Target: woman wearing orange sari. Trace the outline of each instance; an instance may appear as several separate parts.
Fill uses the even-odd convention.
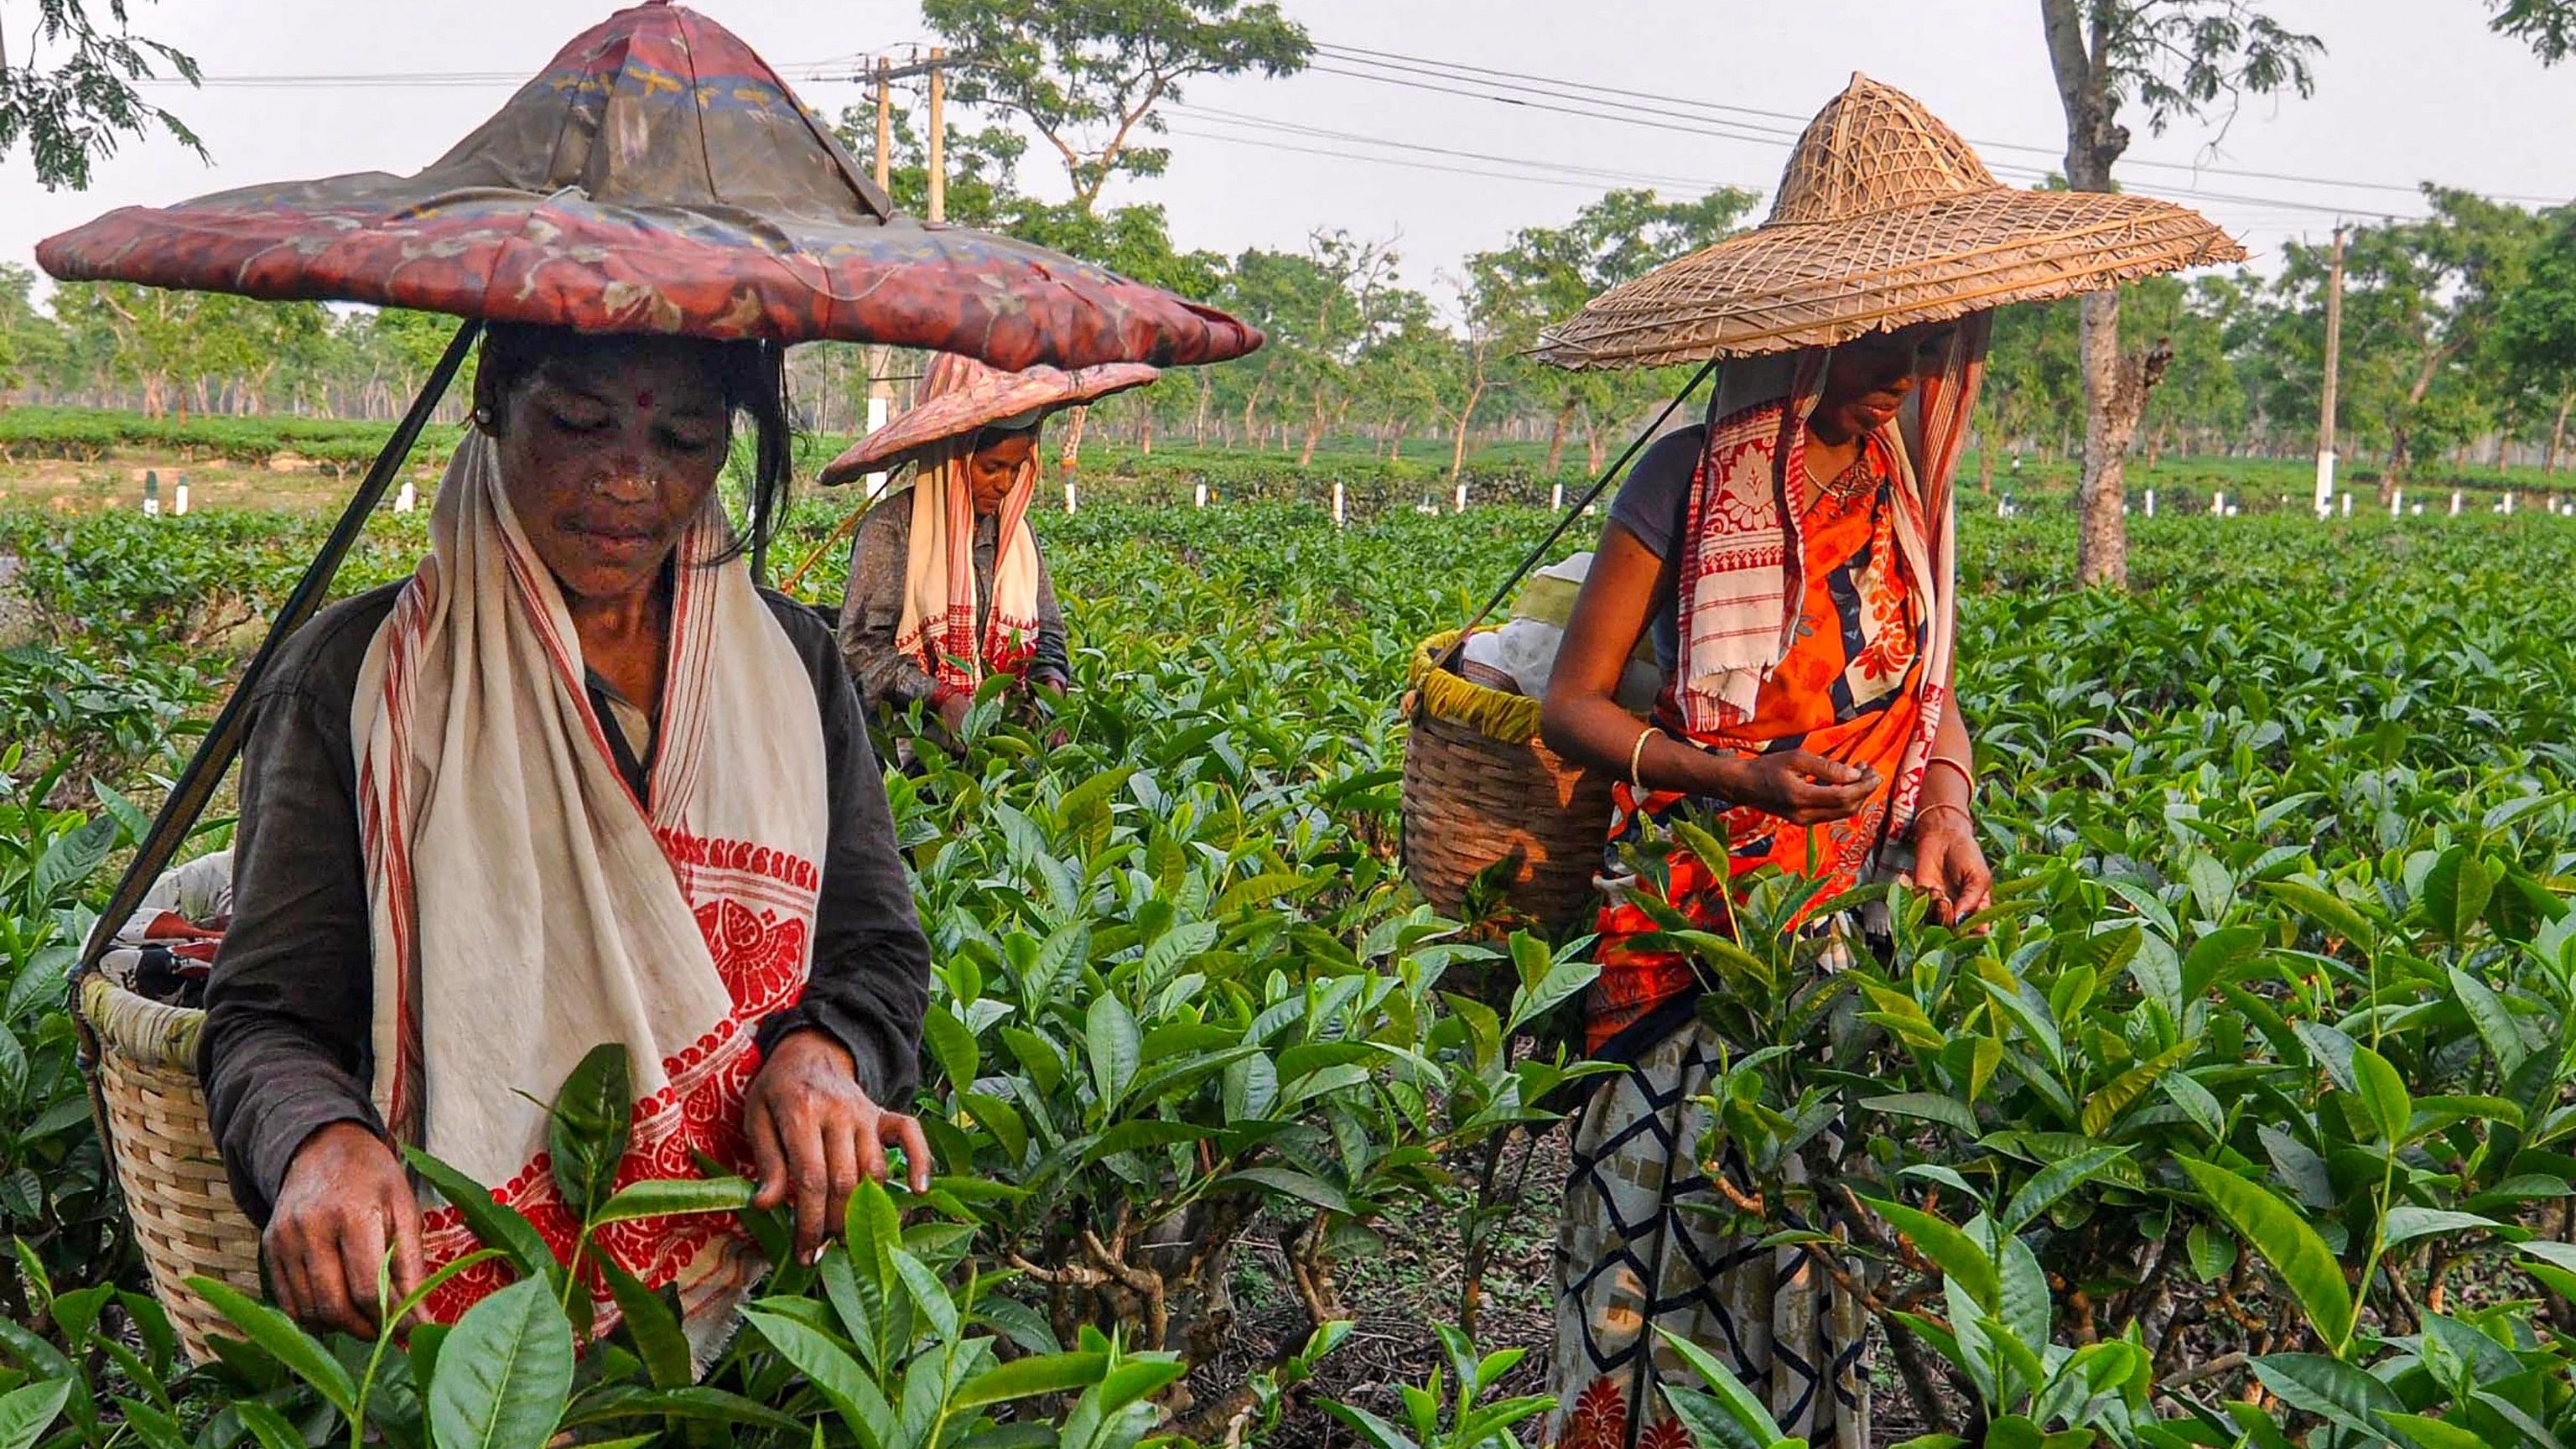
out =
[[[1612,853],[1688,808],[1719,820],[1730,859],[1710,862],[1676,846],[1659,900],[1705,930],[1731,930],[1731,881],[1764,865],[1824,879],[1828,897],[1896,865],[1894,846],[1912,847],[1911,883],[1949,920],[1983,907],[1991,879],[1971,829],[1972,759],[1966,727],[1950,704],[1951,562],[1946,486],[1985,345],[1981,314],[1729,366],[1709,424],[1668,435],[1646,453],[1615,501],[1558,657],[1543,718],[1548,742],[1568,758],[1617,772]],[[1692,1013],[1698,978],[1682,956],[1630,943],[1661,928],[1636,896],[1657,886],[1623,874],[1599,920],[1598,977],[1585,1009],[1588,1048],[1632,1069],[1598,1092],[1578,1124],[1562,1242],[1557,1374],[1560,1445],[1605,1449],[1677,1439],[1651,1386],[1671,1368],[1652,1336],[1670,1330],[1710,1350],[1766,1398],[1788,1432],[1847,1449],[1868,1445],[1862,1318],[1801,1246],[1764,1250],[1691,1207],[1714,1192],[1695,1162],[1705,1115],[1693,1105],[1729,1052]],[[1623,661],[1650,632],[1668,683],[1648,724],[1612,700]],[[1850,947],[1848,923],[1837,923],[1829,959]]]
[[[1785,1431],[1831,1449],[1869,1449],[1863,1308],[1802,1240],[1770,1243],[1771,1230],[1837,1232],[1782,1201],[1752,1233],[1714,1212],[1724,1194],[1702,1161],[1711,1081],[1758,1042],[1727,1043],[1696,1018],[1694,968],[1648,938],[1675,914],[1710,932],[1731,932],[1737,879],[1764,866],[1821,881],[1820,901],[1860,884],[1902,877],[1947,922],[1985,906],[1991,882],[1971,819],[1976,771],[1968,728],[1952,700],[1955,570],[1951,483],[1982,370],[1991,310],[2244,255],[2206,218],[2151,197],[2016,190],[1997,181],[1958,135],[1904,93],[1857,75],[1799,137],[1766,222],[1610,290],[1541,338],[1541,356],[1574,369],[1726,360],[1706,425],[1667,436],[1646,453],[1617,498],[1561,644],[1545,703],[1543,733],[1557,753],[1618,780],[1587,1045],[1626,1070],[1602,1080],[1577,1116],[1560,1249],[1553,1442],[1560,1449],[1681,1449],[1691,1443],[1661,1391],[1691,1381],[1666,1337],[1704,1348],[1763,1399]],[[1686,809],[1716,817],[1727,860],[1675,848],[1652,877],[1623,875],[1622,850]],[[1613,702],[1623,663],[1651,631],[1667,685],[1649,722]],[[1804,924],[1823,939],[1821,971],[1839,969],[1874,933],[1865,908]],[[1830,1172],[1843,1146],[1830,1126],[1782,1168],[1788,1198],[1831,1204],[1802,1162]],[[1826,1049],[1839,1066],[1865,1071],[1858,1030],[1836,1029]]]

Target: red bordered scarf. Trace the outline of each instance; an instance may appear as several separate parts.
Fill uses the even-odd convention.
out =
[[[577,1230],[548,1172],[545,1107],[580,1057],[607,1040],[627,1044],[635,1092],[632,1144],[617,1181],[697,1176],[697,1155],[746,1166],[739,1113],[757,1062],[756,1023],[802,996],[829,822],[823,805],[824,749],[818,712],[781,706],[812,697],[810,677],[739,560],[721,561],[728,533],[713,500],[679,542],[661,712],[647,805],[620,775],[589,697],[578,639],[558,588],[506,504],[489,440],[469,433],[438,492],[429,555],[372,641],[353,703],[361,824],[374,942],[374,1100],[394,1133],[493,1188],[568,1259]],[[720,1215],[617,1224],[593,1242],[651,1285],[677,1284],[689,1334],[704,1353],[720,1338],[761,1264],[750,1244]],[[427,1198],[427,1257],[433,1270],[475,1246],[454,1210]],[[445,1322],[504,1281],[496,1266],[456,1277],[428,1305]]]
[[[1035,653],[1040,573],[1035,539],[1025,520],[1038,476],[1035,452],[1022,465],[998,511],[996,548],[989,608],[980,607],[973,557],[976,523],[967,469],[973,446],[972,436],[947,442],[919,463],[911,490],[905,590],[895,643],[946,690],[972,692],[988,672],[1017,675]]]
[[[1806,422],[1820,402],[1830,348],[1730,363],[1722,375],[1685,519],[1683,564],[1678,575],[1679,658],[1673,693],[1687,731],[1702,738],[1720,737],[1752,715],[1760,688],[1788,651],[1803,590],[1804,543],[1788,480],[1802,477]],[[1925,763],[1949,697],[1955,638],[1955,528],[1952,483],[1983,369],[1991,314],[1961,318],[1940,373],[1922,380],[1881,435],[1900,470],[1895,530],[1924,619],[1923,717],[1902,764],[1890,802],[1890,831],[1900,833],[1911,819]]]

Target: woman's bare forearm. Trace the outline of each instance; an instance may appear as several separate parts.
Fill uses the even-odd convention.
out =
[[[1666,588],[1664,562],[1616,520],[1606,525],[1592,565],[1570,615],[1552,673],[1541,719],[1542,738],[1568,760],[1655,788],[1702,794],[1724,793],[1724,775],[1733,762],[1666,736],[1627,712],[1614,701],[1617,684]]]
[[[1963,717],[1954,702],[1939,721],[1921,789],[1922,806],[1947,805],[1966,810],[1972,805],[1975,767],[1973,745]],[[1956,769],[1941,761],[1955,762]]]
[[[1727,771],[1737,761],[1692,746],[1635,717],[1606,694],[1562,689],[1553,682],[1542,713],[1542,736],[1548,746],[1569,760],[1652,789],[1707,795],[1727,795]]]

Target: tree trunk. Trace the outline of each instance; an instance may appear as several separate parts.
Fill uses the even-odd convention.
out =
[[[2077,580],[2082,587],[2127,588],[2125,466],[2150,391],[2159,382],[2173,355],[2169,341],[2161,340],[2142,355],[2123,354],[2119,339],[2119,299],[2116,289],[2086,294],[2081,307],[2081,351],[2088,403],[2083,479],[2079,489],[2079,544]]]
[[[2556,412],[2544,462],[2544,472],[2551,475],[2557,473],[2564,446],[2571,410],[2576,410],[2576,390],[2571,390],[2562,396]]]
[[[1070,409],[1064,439],[1059,452],[1059,465],[1060,481],[1069,485],[1075,481],[1079,454],[1087,422],[1088,406],[1077,406]]]
[[[1301,468],[1311,465],[1327,421],[1327,413],[1325,399],[1319,393],[1314,406],[1298,461]]]
[[[1462,475],[1464,458],[1471,421],[1485,386],[1480,382],[1472,389],[1465,403],[1459,411],[1453,442],[1453,455],[1450,477],[1454,481]]]
[[[1597,478],[1603,469],[1606,452],[1606,441],[1601,430],[1601,419],[1587,407],[1583,411],[1583,417],[1587,455],[1587,475]]]
[[[1153,451],[1156,418],[1154,410],[1149,405],[1143,413],[1140,429],[1140,452],[1142,456],[1150,457]]]
[[[1543,472],[1550,477],[1556,475],[1561,467],[1569,421],[1578,404],[1575,400],[1569,400],[1560,406],[1553,417],[1548,449]]]

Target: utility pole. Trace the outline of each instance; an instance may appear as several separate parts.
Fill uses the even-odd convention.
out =
[[[928,169],[926,215],[929,222],[937,223],[945,221],[944,140],[944,113],[946,89],[944,62],[947,56],[945,48],[935,47],[930,50],[927,128],[927,155]]]
[[[890,62],[882,57],[875,62],[875,92],[876,114],[874,163],[874,180],[881,191],[890,188],[891,116],[891,91]]]
[[[2339,224],[2334,233],[2327,290],[2320,430],[2315,489],[2315,509],[2321,518],[2329,511],[2335,490],[2337,404],[2344,249],[2344,228]]]

